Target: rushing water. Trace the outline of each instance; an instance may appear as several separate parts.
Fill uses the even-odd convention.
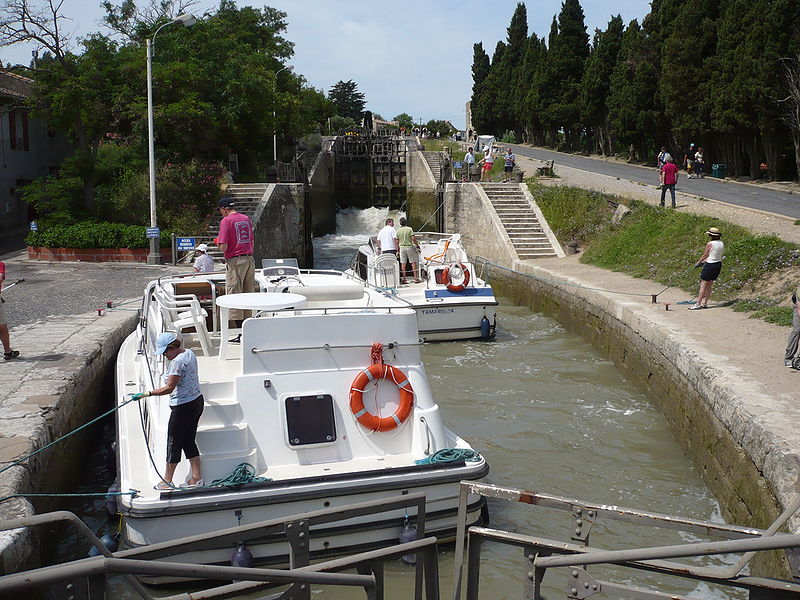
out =
[[[701,519],[720,520],[717,504],[670,435],[664,418],[653,408],[644,394],[582,339],[552,319],[500,301],[496,342],[451,342],[424,345],[423,359],[446,424],[486,455],[492,469],[487,481],[502,485]],[[345,269],[357,246],[379,230],[388,214],[384,209],[344,210],[338,215],[338,234],[315,239],[316,267]],[[570,515],[527,505],[491,501],[491,526],[569,542]],[[521,550],[486,543],[481,571],[482,597],[492,600],[521,597],[523,570]],[[591,544],[611,548],[672,544],[697,540],[693,537],[666,530],[648,530],[603,521],[592,529]],[[386,565],[387,599],[410,598],[412,570],[399,564]],[[690,594],[696,598],[729,597],[700,584],[675,582],[666,592]],[[84,487],[98,489],[109,482],[108,460],[98,457]],[[441,553],[442,598],[452,589],[452,549]],[[88,501],[77,507],[94,528],[102,524],[102,501]],[[363,597],[359,591],[327,588],[315,591],[314,597],[329,600]],[[550,597],[564,597],[564,569],[548,575]],[[642,583],[656,581],[651,576],[638,574],[635,581]],[[601,577],[611,572],[598,566],[591,573]],[[720,558],[708,558],[703,565],[722,564]],[[118,588],[119,597],[134,597]],[[632,571],[614,571],[626,578]],[[104,533],[114,526],[106,524]]]

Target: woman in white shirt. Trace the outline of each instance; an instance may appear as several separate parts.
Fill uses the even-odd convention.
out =
[[[700,278],[700,286],[696,304],[690,307],[689,310],[706,309],[713,283],[718,277],[720,273],[723,259],[724,245],[721,239],[721,233],[717,227],[711,227],[706,233],[710,239],[706,246],[703,254],[694,267],[702,267]]]

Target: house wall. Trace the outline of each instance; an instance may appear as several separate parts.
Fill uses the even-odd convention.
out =
[[[63,135],[49,136],[45,119],[30,117],[28,109],[11,109],[12,105],[6,104],[0,108],[0,252],[24,247],[24,238],[29,228],[29,213],[27,204],[19,195],[18,188],[22,185],[56,170],[70,151],[70,147]]]

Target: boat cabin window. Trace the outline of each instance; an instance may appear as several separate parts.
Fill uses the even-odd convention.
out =
[[[357,261],[355,266],[358,277],[364,281],[368,280],[367,279],[367,257],[365,253],[360,250],[357,255]]]
[[[332,395],[310,395],[289,397],[285,399],[286,415],[289,442],[291,446],[298,446],[314,444],[329,443],[336,440],[336,433]]]
[[[445,270],[444,268],[435,269],[434,274],[436,284],[445,285],[447,282],[444,276]]]

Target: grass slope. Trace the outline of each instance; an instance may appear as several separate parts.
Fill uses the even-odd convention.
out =
[[[531,184],[530,188],[555,234],[563,244],[575,239],[586,249],[581,258],[582,262],[682,289],[693,295],[697,292],[699,273],[693,266],[701,255],[708,240],[704,232],[711,226],[721,229],[725,246],[725,255],[722,273],[714,287],[713,296],[715,300],[737,300],[743,297],[749,298],[747,302],[739,302],[735,309],[755,311],[754,316],[783,324],[791,324],[791,308],[777,305],[786,301],[797,281],[787,281],[785,286],[773,286],[768,295],[758,296],[766,279],[800,264],[800,247],[771,235],[757,235],[745,228],[717,219],[662,208],[597,192],[562,186],[548,187]],[[618,226],[611,225],[611,218],[617,204],[626,204],[631,210]]]

